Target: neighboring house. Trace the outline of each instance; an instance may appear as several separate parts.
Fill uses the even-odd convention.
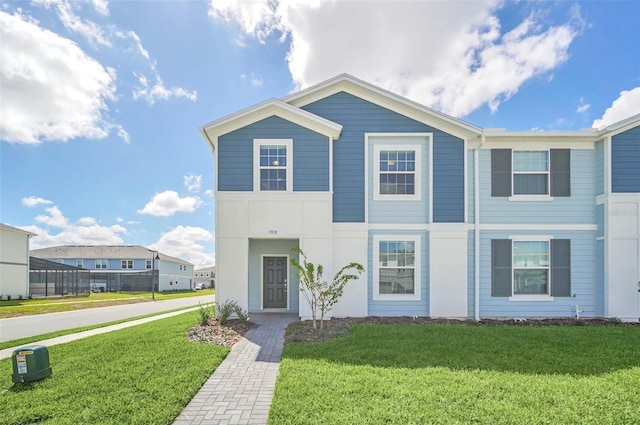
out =
[[[155,289],[161,291],[184,290],[193,289],[193,264],[186,261],[157,252],[138,245],[65,245],[33,250],[29,252],[32,256],[90,270],[91,289],[105,291],[147,291],[151,290],[149,276],[154,275]]]
[[[215,288],[215,270],[216,270],[215,266],[211,266],[206,268],[200,269],[194,271],[194,284],[196,285],[200,283],[205,284],[205,288]]]
[[[291,249],[300,246],[312,262],[324,265],[324,279],[330,279],[339,267],[356,260],[367,270],[360,280],[349,282],[333,316],[524,317],[567,317],[579,310],[581,317],[605,316],[637,321],[640,314],[640,172],[640,114],[603,129],[560,132],[528,132],[482,129],[344,74],[279,100],[272,99],[205,125],[201,131],[215,155],[217,301],[235,300],[247,311],[287,311],[308,319],[310,311],[299,291],[297,271],[290,265]]]
[[[5,298],[9,296],[15,299],[21,296],[26,298],[29,294],[29,238],[36,234],[14,227],[0,223],[0,297]]]

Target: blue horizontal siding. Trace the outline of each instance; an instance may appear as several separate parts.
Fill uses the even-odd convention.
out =
[[[640,126],[638,126],[616,135],[612,137],[611,169],[612,185],[612,192],[617,193],[640,193]]]
[[[595,189],[594,150],[584,149],[571,149],[571,197],[555,197],[553,201],[509,201],[507,197],[491,197],[491,153],[489,149],[480,150],[480,203],[481,223],[486,224],[551,224],[595,224],[595,211],[594,207]]]
[[[433,222],[464,222],[464,157],[465,153],[463,140],[450,135],[443,135],[434,140],[433,153]]]
[[[333,215],[334,222],[365,222],[365,156],[364,133],[399,133],[428,132],[433,133],[435,144],[441,146],[437,150],[438,154],[447,156],[446,160],[455,153],[461,141],[443,132],[385,108],[344,92],[340,92],[302,107],[303,109],[342,125],[342,134],[334,146],[334,182]],[[463,180],[455,173],[464,174],[464,169],[460,168],[451,174],[451,170],[440,170],[447,174],[436,178],[449,189],[463,190],[459,183]],[[461,214],[457,209],[463,208],[464,203],[458,201],[464,197],[464,193],[453,196],[455,202],[442,208],[439,213],[442,218],[457,217]],[[456,147],[446,148],[448,142],[452,142]],[[439,203],[450,199],[439,196]],[[440,157],[435,157],[434,162],[439,161]]]
[[[579,305],[583,317],[594,317],[601,316],[600,302],[596,282],[596,274],[597,268],[594,260],[596,253],[595,232],[588,231],[578,232],[565,232],[544,231],[538,232],[524,231],[492,232],[482,231],[480,245],[480,309],[481,317],[507,318],[520,317],[571,317],[574,313],[573,305]],[[491,297],[491,239],[506,239],[511,235],[541,235],[551,235],[556,239],[571,239],[571,294],[576,297],[557,297],[551,302],[510,302],[507,297]]]
[[[467,153],[467,219],[468,223],[475,223],[475,214],[474,210],[475,202],[475,169],[474,154],[475,150],[469,149]]]
[[[327,137],[276,116],[275,115],[219,137],[218,142],[218,191],[253,191],[253,139],[293,139],[293,191],[329,191],[329,141]]]
[[[606,190],[605,185],[605,166],[604,145],[604,141],[598,141],[595,145],[595,154],[596,186],[596,190],[595,194],[598,195],[604,194]]]
[[[368,316],[429,316],[429,251],[428,236],[427,232],[421,232],[399,231],[387,230],[389,231],[370,231],[368,237],[368,249],[369,257],[367,261],[368,311]],[[404,235],[420,235],[421,241],[421,299],[414,301],[389,301],[373,300],[373,294],[374,270],[377,259],[373,258],[373,235],[385,235],[383,234]]]

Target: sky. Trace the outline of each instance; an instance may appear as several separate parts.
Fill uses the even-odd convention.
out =
[[[602,128],[640,112],[640,1],[344,1],[294,0],[213,1],[0,0],[0,222],[38,234],[30,242],[32,249],[69,244],[141,245],[194,263],[197,268],[215,265],[214,159],[199,130],[203,125],[268,99],[282,97],[345,72],[480,127],[524,131],[578,130],[591,127]]]

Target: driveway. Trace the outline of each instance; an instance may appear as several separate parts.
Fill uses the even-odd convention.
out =
[[[44,334],[56,331],[94,325],[162,312],[179,308],[184,308],[212,302],[216,299],[214,294],[205,296],[191,297],[160,301],[122,305],[56,313],[0,319],[0,342]]]

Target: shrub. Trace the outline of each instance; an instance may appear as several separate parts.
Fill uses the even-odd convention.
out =
[[[214,307],[212,306],[203,305],[199,303],[199,307],[197,313],[198,311],[199,323],[202,325],[207,325],[210,319],[214,314],[216,312],[214,311]]]
[[[9,301],[10,301],[12,297],[11,295],[7,295],[6,297],[8,302]]]
[[[238,317],[238,320],[243,323],[247,323],[249,320],[249,315],[247,311],[243,310],[240,306],[236,305],[235,312]]]
[[[223,303],[217,305],[217,310],[218,320],[220,324],[224,324],[228,321],[232,314],[237,312],[239,308],[236,301],[228,300]]]
[[[22,294],[21,293],[18,297],[19,300],[23,300],[23,298],[24,298]]]

